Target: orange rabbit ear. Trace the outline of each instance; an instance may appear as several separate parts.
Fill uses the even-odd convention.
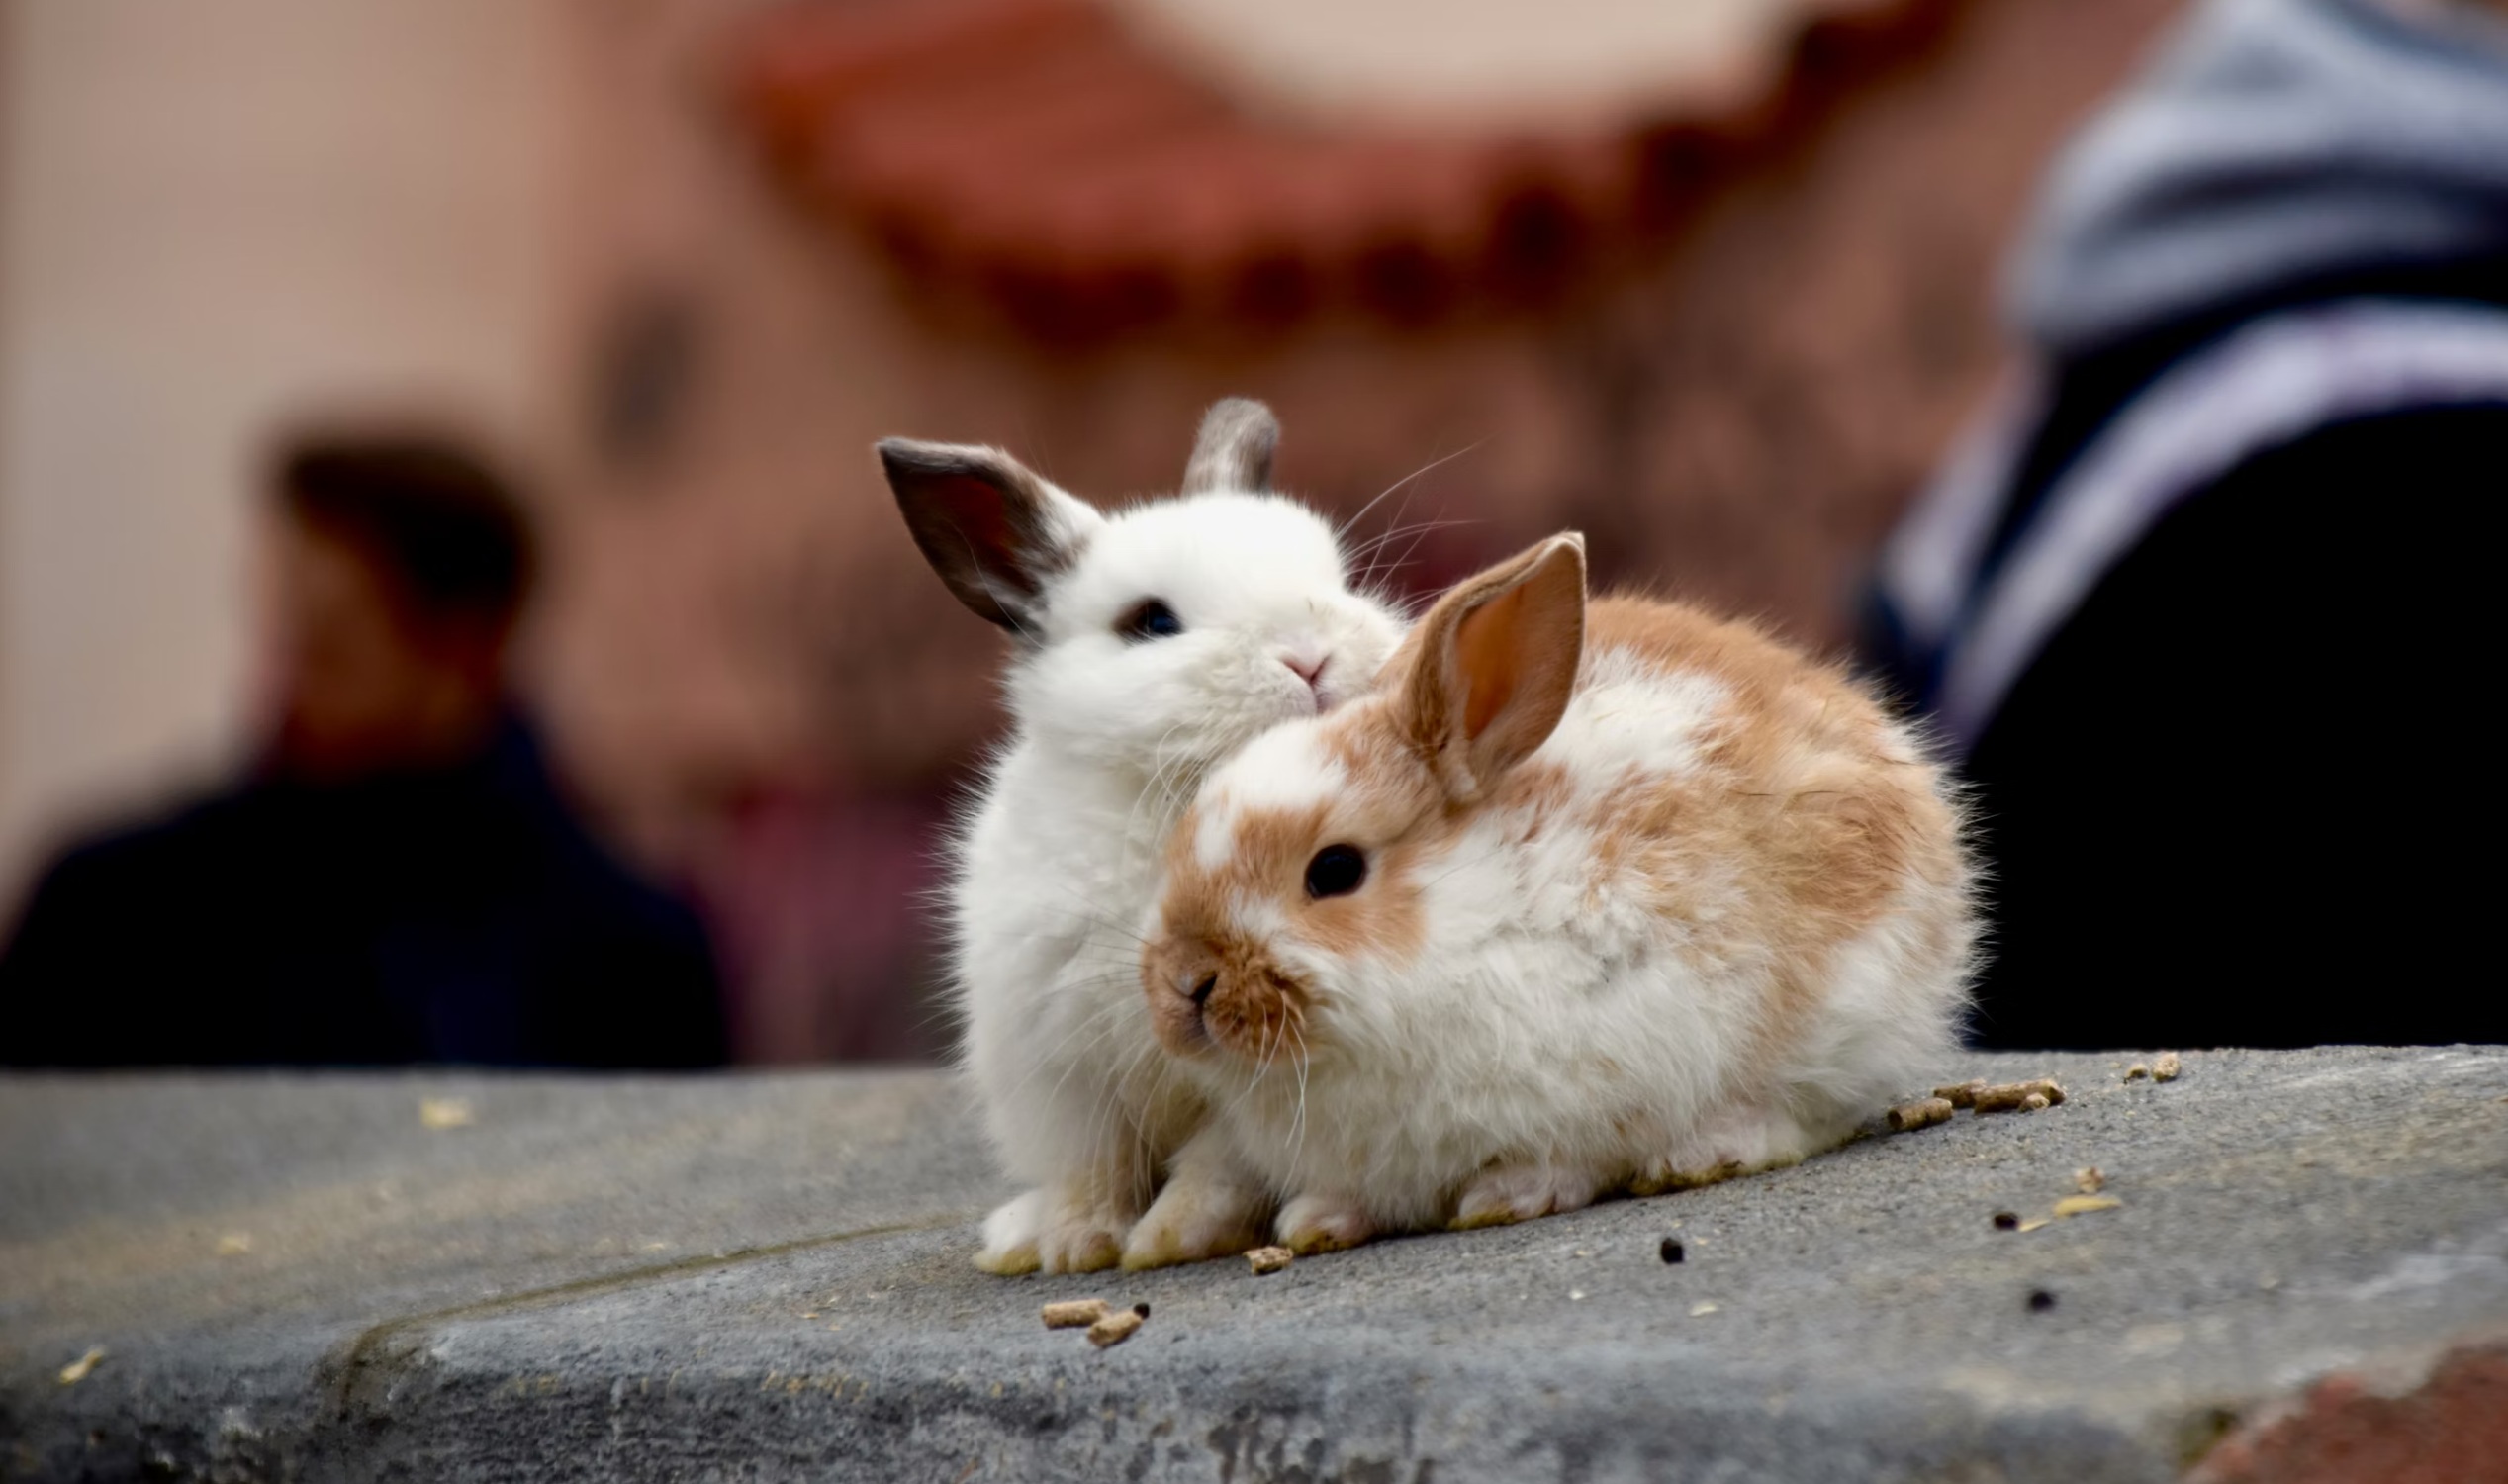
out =
[[[1467,802],[1547,739],[1568,705],[1581,660],[1586,598],[1582,536],[1565,532],[1460,583],[1440,599],[1420,623],[1412,672],[1403,683],[1402,717],[1409,738],[1451,796]]]

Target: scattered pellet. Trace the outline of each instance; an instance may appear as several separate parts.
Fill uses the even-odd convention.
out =
[[[2050,1225],[2050,1218],[2040,1217],[2021,1221],[2015,1229],[2017,1233],[2026,1234]]]
[[[1888,1126],[1895,1132],[1911,1131],[1947,1121],[1953,1115],[1954,1105],[1947,1099],[1936,1096],[1893,1107],[1887,1113]]]
[[[2055,1308],[2058,1300],[2052,1291],[2040,1288],[2031,1290],[2027,1297],[2027,1306],[2033,1312],[2045,1312]]]
[[[1932,1092],[1931,1097],[1948,1102],[1955,1108],[1973,1107],[1977,1093],[1988,1085],[1983,1079],[1973,1079],[1964,1083],[1936,1087]]]
[[[2141,1063],[2135,1063],[2127,1067],[2122,1079],[2129,1082],[2148,1078],[2151,1074],[2151,1069],[2148,1065]]]
[[[1145,1322],[1146,1304],[1133,1309],[1116,1311],[1104,1315],[1088,1326],[1087,1337],[1093,1345],[1103,1348],[1119,1344],[1130,1338]]]
[[[2064,1198],[2055,1203],[2053,1210],[2056,1216],[2065,1218],[2118,1208],[2124,1203],[2115,1198],[2098,1195],[2077,1195]]]
[[[216,1254],[223,1256],[233,1256],[249,1253],[252,1249],[252,1240],[247,1233],[228,1233],[219,1238],[215,1248]]]
[[[2033,1097],[2041,1099],[2034,1107],[2039,1108],[2063,1102],[2065,1095],[2060,1085],[2050,1079],[2040,1078],[2022,1082],[1988,1086],[1975,1092],[1973,1106],[1978,1114],[2022,1110],[2034,1110],[2028,1100]]]
[[[2020,1219],[2016,1212],[2005,1210],[1994,1212],[1991,1222],[1996,1229],[2001,1231],[2014,1231],[2020,1226]]]
[[[1042,1314],[1045,1326],[1051,1330],[1091,1326],[1106,1315],[1108,1307],[1104,1300],[1096,1298],[1046,1303],[1043,1307]]]
[[[106,1349],[100,1346],[88,1348],[85,1353],[59,1370],[57,1377],[60,1384],[67,1385],[75,1384],[86,1378],[107,1355]]]
[[[1666,1265],[1679,1264],[1685,1261],[1685,1250],[1681,1241],[1675,1238],[1667,1237],[1661,1240],[1659,1248],[1660,1258]]]
[[[2022,1100],[2022,1110],[2027,1111],[2040,1111],[2051,1105],[2043,1093],[2031,1092]]]
[[[2076,1170],[2074,1176],[2077,1187],[2084,1195],[2095,1195],[2102,1189],[2106,1179],[2102,1170],[2095,1166],[2089,1166]]]
[[[447,1130],[469,1126],[475,1122],[475,1111],[468,1100],[457,1098],[430,1098],[421,1099],[419,1113],[421,1125],[429,1130]]]
[[[1690,1311],[1690,1317],[1704,1317],[1718,1312],[1718,1305],[1713,1302],[1701,1302],[1694,1305]]]
[[[2163,1053],[2155,1059],[2152,1065],[2151,1074],[2154,1082],[2165,1082],[2177,1079],[2182,1073],[2182,1063],[2178,1053]]]
[[[1292,1250],[1277,1245],[1253,1250],[1245,1254],[1252,1272],[1256,1275],[1265,1275],[1279,1271],[1289,1266],[1295,1257]]]
[[[1151,1315],[1151,1305],[1144,1300],[1132,1306],[1132,1311],[1145,1322]]]

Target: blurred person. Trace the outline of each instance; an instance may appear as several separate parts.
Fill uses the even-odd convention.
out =
[[[423,436],[310,436],[286,448],[270,484],[268,629],[274,660],[274,720],[246,776],[203,798],[72,847],[43,874],[0,957],[0,1064],[27,1066],[459,1063],[508,1066],[693,1067],[721,1062],[724,1042],[715,971],[705,935],[691,912],[630,875],[593,840],[560,795],[507,687],[507,654],[534,584],[535,544],[519,504],[480,460],[453,443]]]
[[[1974,1033],[1988,1047],[2508,1042],[2508,999],[2478,967],[2489,901],[2479,859],[2498,813],[2488,780],[2496,644],[2494,510],[2508,473],[2508,6],[2365,0],[2211,0],[2192,11],[2145,76],[2079,138],[2053,175],[2018,262],[2009,305],[2033,363],[1884,549],[1867,633],[1867,657],[1937,717],[1973,786],[1995,912]]]

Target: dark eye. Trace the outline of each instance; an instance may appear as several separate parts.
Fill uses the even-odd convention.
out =
[[[1181,634],[1185,630],[1181,620],[1164,602],[1157,599],[1146,599],[1131,608],[1116,622],[1115,631],[1127,641],[1140,641]]]
[[[1366,857],[1355,847],[1344,843],[1324,847],[1310,862],[1305,873],[1305,887],[1310,897],[1318,899],[1347,894],[1356,890],[1363,883],[1367,871]]]

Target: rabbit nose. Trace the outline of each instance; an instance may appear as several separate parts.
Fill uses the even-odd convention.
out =
[[[1217,986],[1218,974],[1215,971],[1205,974],[1197,981],[1184,990],[1186,997],[1197,1007],[1203,1007]]]
[[[1280,658],[1283,665],[1296,675],[1312,690],[1320,690],[1320,678],[1330,659],[1329,654],[1313,654],[1293,652],[1281,654]]]

